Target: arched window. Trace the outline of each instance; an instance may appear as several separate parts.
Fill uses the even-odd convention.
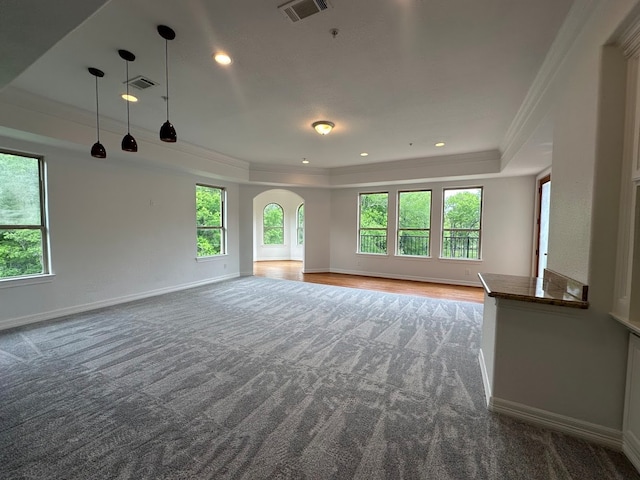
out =
[[[304,203],[299,205],[296,216],[297,222],[297,245],[304,245]]]
[[[274,203],[270,203],[265,206],[263,212],[263,245],[284,245],[284,212],[282,207],[278,204]]]

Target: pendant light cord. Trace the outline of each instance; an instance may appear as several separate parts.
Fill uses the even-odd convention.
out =
[[[168,57],[168,41],[169,40],[165,39],[165,70],[166,76],[165,74],[166,82],[166,105],[167,117],[167,121],[169,121],[169,80]]]
[[[127,97],[126,101],[127,109],[127,134],[130,134],[130,128],[129,109],[129,102],[130,104],[129,95],[129,86],[128,75],[129,77],[128,70],[128,60],[125,61],[126,65],[126,91]]]
[[[99,108],[98,87],[98,77],[96,74],[95,78],[96,92],[96,115],[97,135],[97,143],[100,143],[100,134],[99,113]]]

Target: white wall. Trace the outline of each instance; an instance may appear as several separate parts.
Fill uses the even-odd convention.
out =
[[[331,272],[337,272],[469,285],[480,285],[477,273],[484,272],[529,276],[531,272],[532,228],[531,219],[534,215],[535,181],[534,176],[451,182],[439,182],[404,185],[377,186],[369,189],[346,189],[333,191],[331,201]],[[439,258],[443,188],[464,187],[469,186],[483,186],[482,260],[456,260]],[[398,190],[427,189],[432,190],[431,258],[401,257],[394,255],[395,246],[396,200]],[[359,192],[389,192],[389,216],[388,221],[389,255],[370,255],[357,253],[357,217]]]
[[[624,117],[624,72],[618,54],[602,47],[610,43],[618,27],[638,2],[634,0],[597,0],[595,9],[546,89],[537,102],[537,109],[550,108],[554,118],[551,203],[548,267],[589,285],[590,308],[581,315],[581,321],[569,325],[553,321],[556,316],[532,309],[527,315],[528,321],[548,325],[550,337],[563,344],[562,354],[567,363],[553,381],[562,383],[562,390],[540,378],[536,383],[545,399],[544,408],[552,412],[619,431],[622,420],[628,332],[607,314],[613,307],[612,281],[615,267],[617,201],[622,157],[622,121]],[[543,118],[547,112],[536,111],[529,116]],[[572,329],[580,328],[579,334],[570,335]]]
[[[48,282],[22,286],[11,286],[16,282],[2,282],[6,288],[0,288],[0,327],[29,322],[197,284],[239,275],[238,234],[238,185],[135,163],[135,155],[120,159],[116,157],[100,160],[90,157],[89,153],[37,144],[0,137],[0,145],[9,149],[44,155],[48,172],[48,201],[52,273],[56,275]],[[208,261],[196,261],[195,182],[210,184],[227,188],[228,224],[228,254]]]
[[[304,201],[304,199],[291,191],[279,189],[272,189],[264,192],[256,196],[253,201],[254,245],[254,260],[258,261],[269,260],[303,260],[304,256],[304,245],[298,245],[297,238],[297,224],[296,217],[298,208]],[[264,207],[271,203],[279,204],[283,208],[284,214],[284,245],[263,245],[263,215]]]

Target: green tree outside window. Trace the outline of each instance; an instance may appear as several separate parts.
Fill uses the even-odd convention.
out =
[[[225,254],[224,206],[224,197],[225,191],[221,188],[202,185],[196,185],[196,211],[197,233],[197,257],[204,257]]]
[[[398,193],[398,227],[397,254],[409,256],[430,256],[430,231],[431,209],[431,190],[424,190],[422,191],[407,191]]]
[[[304,204],[301,204],[297,210],[297,241],[298,245],[304,245]]]
[[[284,212],[282,207],[275,203],[270,203],[265,206],[263,210],[263,245],[284,245]]]
[[[388,193],[384,192],[382,193],[368,193],[359,195],[359,236],[358,253],[387,254],[387,227],[388,205]]]
[[[476,188],[450,189],[444,189],[442,244],[442,258],[475,259],[480,258],[482,200],[483,190],[481,186]]]
[[[47,273],[46,250],[45,243],[47,239],[44,217],[44,192],[42,191],[43,165],[42,159],[4,152],[0,152],[0,278],[12,278]]]

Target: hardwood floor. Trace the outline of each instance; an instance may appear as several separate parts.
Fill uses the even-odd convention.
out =
[[[260,261],[254,263],[254,275],[258,276],[348,287],[375,290],[393,293],[406,294],[463,301],[482,303],[484,299],[484,290],[480,287],[473,287],[401,280],[332,273],[302,273],[302,261]]]

